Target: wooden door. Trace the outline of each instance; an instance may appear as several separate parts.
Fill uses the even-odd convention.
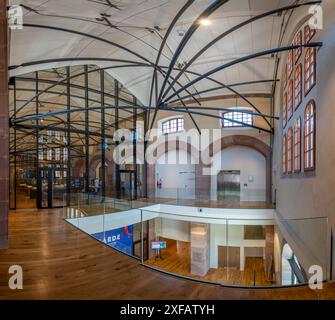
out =
[[[234,247],[218,246],[218,267],[221,268],[227,268],[240,269],[240,247]]]

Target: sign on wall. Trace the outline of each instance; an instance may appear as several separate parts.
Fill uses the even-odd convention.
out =
[[[133,255],[133,226],[131,225],[132,226],[128,226],[116,229],[98,233],[92,234],[92,236],[98,240],[107,244],[107,245],[119,250],[130,255]]]

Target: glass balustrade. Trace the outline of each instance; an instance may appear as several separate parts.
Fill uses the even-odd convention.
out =
[[[133,201],[83,194],[64,196],[64,202],[67,206],[64,210],[64,218],[74,226],[106,245],[138,259],[141,264],[149,268],[188,279],[229,286],[250,287],[272,287],[308,284],[312,275],[321,270],[321,280],[326,280],[329,276],[327,252],[329,252],[328,221],[324,218],[286,220],[278,217],[271,206],[262,208],[254,207],[244,209],[240,207],[215,207],[195,206],[196,202],[188,202],[184,199],[156,203],[156,199],[151,203],[146,199]]]

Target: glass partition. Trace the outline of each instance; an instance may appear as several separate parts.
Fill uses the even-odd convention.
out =
[[[262,208],[273,207],[273,205],[267,201],[266,189],[254,189],[241,186],[239,192],[220,191],[219,189],[213,189],[171,188],[166,188],[162,187],[155,190],[155,192],[150,194],[150,199],[155,199],[158,203],[163,202],[177,205],[194,206],[223,207],[240,208],[238,207],[247,208]]]
[[[157,270],[189,279],[224,285],[244,287],[271,287],[307,284],[312,274],[319,268],[322,280],[326,280],[328,273],[328,222],[326,218],[282,220],[277,218],[273,209],[269,208],[244,210],[233,208],[198,207],[166,203],[150,203],[145,200],[131,201],[82,194],[63,197],[69,205],[65,210],[65,217],[69,223],[103,243],[128,255],[138,258],[143,265]]]

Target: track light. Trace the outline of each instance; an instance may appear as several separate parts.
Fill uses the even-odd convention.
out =
[[[209,26],[211,23],[212,22],[208,19],[201,19],[200,22],[201,25],[204,26]]]

